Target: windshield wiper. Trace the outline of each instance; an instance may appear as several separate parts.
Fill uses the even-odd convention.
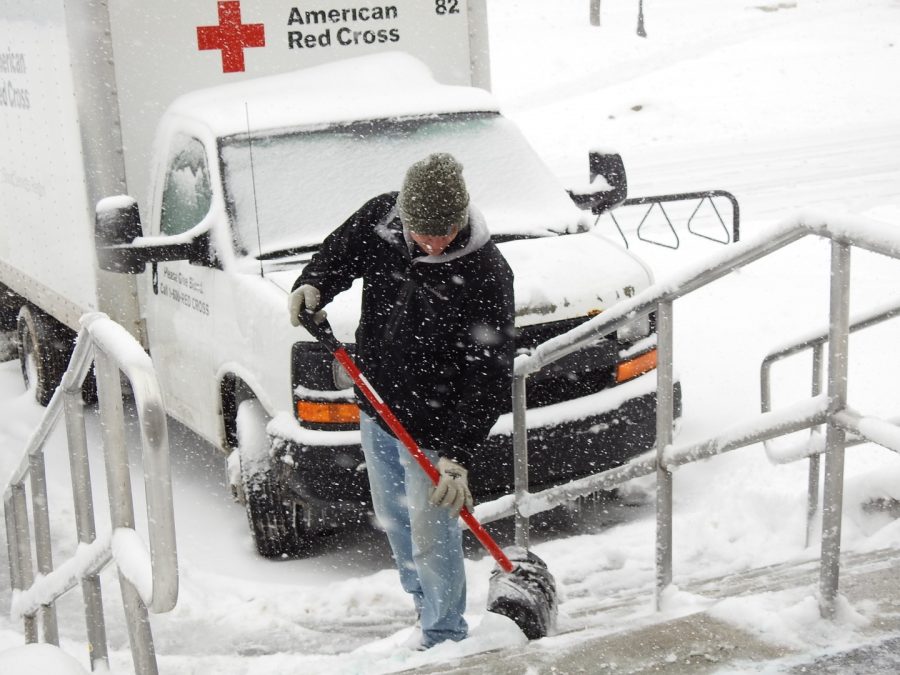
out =
[[[523,234],[516,234],[508,233],[506,234],[491,235],[491,239],[495,244],[528,239],[540,238],[547,235]]]
[[[264,261],[287,257],[304,253],[316,252],[319,248],[321,244],[317,244],[313,245],[309,245],[293,247],[269,252],[257,256],[257,260]]]

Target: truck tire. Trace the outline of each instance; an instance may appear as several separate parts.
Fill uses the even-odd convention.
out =
[[[0,284],[0,362],[5,362],[18,358],[17,341],[17,332],[18,312],[24,301],[21,297],[11,291],[4,285]]]
[[[5,332],[11,332],[17,330],[18,311],[24,303],[24,300],[4,285],[0,283],[0,331]]]
[[[269,453],[269,444],[265,429],[269,417],[257,399],[248,399],[239,404],[237,416],[238,456],[240,460],[241,476],[250,528],[258,553],[265,558],[277,558],[302,554],[307,550],[309,541],[304,523],[295,517],[294,505],[283,498],[283,491],[274,478]]]
[[[19,312],[17,320],[17,333],[18,339],[17,350],[24,381],[27,389],[33,389],[36,401],[42,406],[48,405],[65,372],[70,354],[71,346],[62,334],[61,327],[53,318],[34,307],[23,305]]]

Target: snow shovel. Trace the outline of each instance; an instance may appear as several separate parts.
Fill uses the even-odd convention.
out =
[[[533,553],[518,547],[510,547],[508,556],[467,508],[463,507],[459,514],[470,530],[498,564],[490,578],[487,610],[506,616],[516,623],[529,640],[545,637],[555,627],[558,605],[555,581],[543,560]],[[403,444],[436,486],[441,475],[394,414],[376,392],[350,356],[346,348],[334,335],[328,322],[315,323],[312,312],[306,310],[301,313],[301,322],[311,335],[331,352],[396,436]]]

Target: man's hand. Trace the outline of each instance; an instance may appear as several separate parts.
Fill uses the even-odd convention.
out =
[[[467,470],[457,463],[441,456],[436,467],[441,475],[438,484],[431,490],[430,501],[432,505],[448,508],[454,513],[458,513],[464,505],[470,510],[474,507],[474,501],[467,482]]]
[[[308,284],[304,284],[295,289],[289,296],[289,309],[290,319],[293,326],[297,327],[301,325],[300,317],[302,312],[316,310],[319,306],[321,298],[319,290],[313,286]],[[322,323],[326,317],[326,313],[323,309],[315,312],[313,318],[316,324]]]

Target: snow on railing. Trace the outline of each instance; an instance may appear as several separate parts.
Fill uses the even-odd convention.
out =
[[[657,477],[657,574],[656,591],[657,607],[672,578],[672,467],[801,430],[826,424],[825,442],[821,449],[826,458],[820,577],[820,609],[823,616],[834,617],[838,586],[842,505],[843,459],[848,431],[900,452],[900,428],[888,422],[862,416],[847,410],[847,399],[850,263],[851,246],[900,259],[900,235],[897,228],[876,220],[853,216],[827,216],[805,211],[748,240],[738,242],[652,286],[565,333],[548,340],[515,361],[513,391],[513,440],[515,473],[515,500],[484,504],[475,511],[483,521],[515,515],[517,545],[527,547],[530,516],[568,501],[656,471]],[[672,302],[808,235],[831,239],[830,310],[827,339],[830,346],[827,367],[827,393],[814,392],[810,400],[773,413],[768,411],[739,427],[687,447],[672,446],[674,402]],[[525,391],[527,376],[626,324],[655,310],[658,342],[656,456],[646,456],[602,473],[533,494],[528,492],[527,473],[528,459]],[[811,454],[809,448],[773,454],[778,461],[801,459]]]
[[[871,442],[878,444],[900,454],[900,425],[895,421],[890,421],[872,417],[865,417],[848,409],[833,414],[834,422],[845,430],[854,433]]]
[[[130,334],[103,314],[95,313],[82,316],[81,328],[70,363],[38,427],[26,445],[22,463],[12,476],[3,496],[13,593],[12,614],[24,621],[27,642],[38,642],[37,619],[40,615],[45,642],[59,645],[55,601],[80,583],[84,597],[92,669],[109,669],[99,572],[112,560],[117,566],[136,673],[158,673],[147,612],[170,612],[178,598],[178,577],[166,412],[151,360]],[[64,412],[79,544],[73,556],[54,569],[52,558],[44,452],[45,442]],[[97,381],[101,432],[106,466],[112,533],[97,538],[81,387],[93,362]],[[121,374],[129,381],[137,410],[143,455],[150,553],[136,530],[123,416]],[[30,479],[33,519],[28,514],[26,479]],[[32,519],[38,574],[33,574]]]

